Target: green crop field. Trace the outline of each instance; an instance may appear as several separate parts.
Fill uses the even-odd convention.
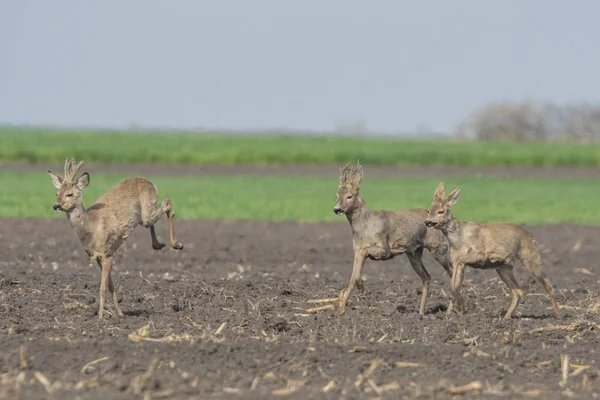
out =
[[[238,135],[195,133],[178,133],[166,134],[156,133],[69,131],[0,127],[0,162],[24,161],[35,163],[43,162],[62,163],[67,156],[82,159],[87,163],[186,163],[231,165],[236,164],[341,164],[358,159],[366,165],[391,165],[422,166],[435,165],[460,166],[600,166],[600,145],[587,145],[568,143],[499,143],[451,140],[380,138],[259,135]]]
[[[209,176],[156,177],[152,179],[159,189],[159,198],[171,197],[178,218],[195,219],[260,219],[264,220],[345,221],[343,217],[336,216],[332,211],[339,179],[320,177],[249,176]],[[511,221],[521,223],[545,223],[572,222],[588,224],[600,224],[600,214],[596,212],[598,190],[595,181],[588,180],[530,179],[508,179],[467,177],[461,178],[453,177],[445,180],[448,191],[460,184],[463,188],[460,200],[454,208],[456,218],[480,221]],[[14,172],[0,170],[0,217],[59,217],[51,210],[56,191],[46,173]],[[365,178],[360,191],[371,209],[398,209],[414,207],[428,207],[438,180],[434,178]],[[103,192],[123,177],[118,175],[96,174],[91,176],[91,184],[84,192],[84,204],[89,205]]]

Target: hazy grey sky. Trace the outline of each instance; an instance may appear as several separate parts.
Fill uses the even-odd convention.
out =
[[[396,0],[309,0],[295,1],[273,0],[232,1],[222,0],[111,0],[93,1],[71,0],[4,0],[0,2],[0,123],[13,123],[126,127],[132,124],[151,127],[247,129],[281,127],[318,130],[332,130],[339,121],[363,119],[372,131],[412,131],[422,123],[436,130],[450,131],[472,109],[491,101],[529,98],[562,102],[584,100],[592,102],[600,101],[600,1],[512,0],[493,1],[473,0],[404,1]]]

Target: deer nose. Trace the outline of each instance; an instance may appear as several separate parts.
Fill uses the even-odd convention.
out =
[[[434,222],[430,220],[426,220],[425,223],[426,226],[429,227],[433,227],[437,224],[435,223]]]
[[[53,210],[56,211],[60,210],[60,206],[59,205],[55,203],[53,206]]]
[[[343,212],[342,211],[341,208],[337,207],[334,207],[333,210],[335,214],[339,214]]]

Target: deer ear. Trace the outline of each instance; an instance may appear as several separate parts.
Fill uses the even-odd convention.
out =
[[[440,182],[437,186],[434,193],[434,199],[443,199],[445,196],[445,184],[442,182]]]
[[[447,199],[448,203],[448,204],[453,205],[457,202],[461,189],[461,187],[460,186],[450,193]]]
[[[48,171],[53,184],[58,190],[62,186],[63,180],[61,177],[49,170]]]
[[[83,189],[89,185],[90,179],[89,174],[86,172],[85,172],[78,178],[76,183],[78,187],[80,190]]]

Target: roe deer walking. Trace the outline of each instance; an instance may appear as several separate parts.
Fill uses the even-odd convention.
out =
[[[423,284],[419,310],[419,315],[424,315],[431,277],[422,262],[423,247],[428,249],[431,254],[445,269],[448,275],[452,275],[452,267],[448,253],[449,244],[444,235],[437,231],[427,229],[424,224],[428,211],[424,209],[410,209],[398,211],[371,211],[366,205],[359,192],[363,174],[362,165],[357,161],[356,167],[347,164],[340,172],[340,182],[336,197],[336,204],[333,210],[338,215],[345,214],[351,226],[353,235],[354,262],[352,273],[348,287],[340,296],[340,305],[336,313],[337,317],[343,315],[345,311],[345,307],[351,292],[355,285],[359,291],[364,290],[364,283],[361,276],[362,269],[367,258],[374,260],[389,260],[399,255],[406,254],[412,267],[422,280]]]
[[[64,178],[48,170],[54,186],[58,189],[56,201],[53,206],[54,212],[65,212],[72,228],[82,244],[90,259],[97,262],[101,270],[101,277],[98,318],[102,321],[107,287],[112,296],[115,310],[119,317],[123,317],[123,313],[119,307],[115,288],[111,276],[114,254],[136,226],[141,225],[150,229],[153,250],[159,250],[165,247],[156,237],[154,225],[164,213],[167,213],[171,247],[181,250],[183,245],[175,239],[173,220],[174,214],[170,199],[166,199],[157,207],[157,187],[146,178],[136,177],[123,180],[103,194],[96,202],[86,209],[82,203],[82,191],[90,182],[89,174],[85,172],[76,180],[76,175],[83,165],[81,160],[77,165],[73,159],[66,159],[64,169]]]
[[[512,301],[504,317],[509,319],[520,302],[524,292],[519,286],[513,274],[513,265],[519,259],[524,266],[544,287],[552,305],[553,312],[556,318],[560,317],[558,306],[554,297],[552,283],[541,270],[542,265],[536,242],[531,234],[523,226],[512,223],[486,223],[460,222],[453,217],[450,211],[450,206],[455,204],[462,188],[458,187],[445,198],[445,186],[442,181],[436,188],[428,216],[425,222],[427,227],[443,232],[450,244],[450,258],[454,268],[451,281],[451,291],[459,312],[464,313],[464,303],[460,293],[465,266],[483,269],[495,269],[503,282],[508,286],[512,293]],[[452,308],[452,303],[448,308],[449,313]]]

